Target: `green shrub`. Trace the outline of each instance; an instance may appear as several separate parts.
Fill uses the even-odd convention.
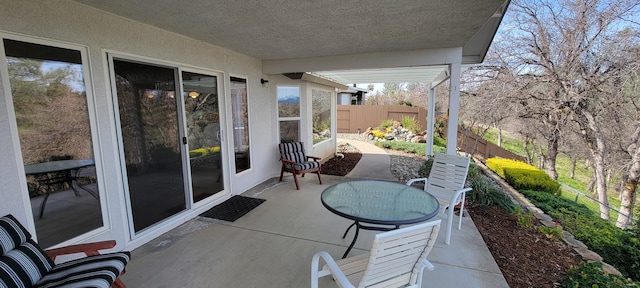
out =
[[[420,132],[421,128],[420,130],[419,122],[415,117],[403,116],[400,122],[402,126],[406,129],[410,130],[410,131],[415,133]]]
[[[559,183],[550,178],[545,172],[538,170],[533,170],[517,168],[505,168],[502,169],[504,174],[504,180],[517,190],[531,190],[542,191],[559,196],[561,192]]]
[[[539,169],[533,166],[523,162],[509,159],[499,158],[487,158],[486,163],[487,167],[503,178],[505,178],[504,169],[507,168],[514,168],[526,170],[540,171]]]
[[[603,270],[602,263],[598,262],[581,262],[579,267],[575,267],[568,272],[566,279],[562,281],[561,286],[567,288],[599,288],[597,287],[617,288],[640,287],[640,283],[638,283],[615,274],[608,274]]]
[[[486,162],[487,167],[497,174],[513,187],[518,190],[530,190],[543,191],[557,195],[561,194],[560,185],[557,181],[552,179],[544,172],[535,167],[523,162],[509,159],[495,158],[489,158]]]
[[[416,143],[401,141],[385,141],[383,142],[376,142],[375,144],[380,147],[390,149],[397,150],[401,150],[406,152],[413,153],[423,156],[425,156],[426,152],[426,143]]]
[[[381,122],[379,126],[382,128],[386,129],[391,127],[392,129],[394,120],[392,119],[388,119],[381,121]]]
[[[440,137],[436,136],[435,138],[434,136],[434,146],[445,147],[447,146],[446,140]]]
[[[421,166],[418,170],[418,173],[419,177],[428,177],[432,167],[434,161],[432,156],[429,159],[425,160]]]
[[[636,216],[636,220],[632,222],[630,229],[629,227],[629,232],[633,234],[635,238],[640,240],[640,217],[637,216],[640,215],[640,206],[639,208],[637,204],[634,210],[634,215]]]
[[[475,205],[492,206],[499,207],[511,213],[515,211],[516,206],[511,199],[504,193],[502,189],[486,178],[482,177],[468,179],[470,180],[472,190],[467,193],[467,199]]]
[[[604,261],[616,267],[622,274],[635,280],[640,280],[640,240],[631,232],[620,229],[609,222],[601,218],[584,205],[543,192],[526,190],[523,190],[522,193],[535,205],[557,221],[569,232],[576,238],[589,247],[589,249],[600,255]]]
[[[527,229],[533,228],[536,225],[537,221],[535,217],[531,211],[525,213],[521,210],[523,209],[517,209],[514,213],[517,218],[517,222],[518,226]]]

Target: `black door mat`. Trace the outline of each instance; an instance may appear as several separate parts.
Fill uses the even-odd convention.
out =
[[[233,222],[264,202],[265,199],[254,198],[236,195],[231,197],[231,198],[220,204],[201,214],[200,216]]]

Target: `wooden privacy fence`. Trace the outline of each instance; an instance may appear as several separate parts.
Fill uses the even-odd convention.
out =
[[[417,107],[378,105],[337,105],[337,133],[350,133],[363,132],[369,127],[377,127],[383,120],[391,119],[399,121],[404,117],[413,117],[417,120],[421,130],[426,130],[426,121],[427,113],[426,109]]]
[[[369,127],[377,127],[383,120],[391,119],[399,121],[404,117],[413,117],[417,120],[421,130],[426,130],[426,121],[427,113],[426,109],[417,107],[399,106],[377,105],[337,105],[337,133],[352,133],[363,132]],[[467,153],[472,153],[477,140],[477,145],[475,149],[474,156],[484,159],[494,157],[498,157],[516,160],[526,162],[525,158],[487,141],[470,131],[458,126],[458,131],[457,144],[460,151]]]
[[[469,130],[458,126],[458,131],[457,144],[460,151],[467,153],[475,153],[473,155],[485,161],[487,158],[496,157],[511,159],[526,162],[526,158],[511,152],[480,137]],[[477,140],[477,145],[474,152],[473,151]]]

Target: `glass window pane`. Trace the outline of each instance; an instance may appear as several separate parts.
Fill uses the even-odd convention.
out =
[[[313,135],[313,144],[318,143],[331,138],[331,91],[318,90],[314,89],[312,91],[312,113]]]
[[[220,121],[217,82],[217,77],[213,76],[182,71],[184,96],[183,96],[185,111],[190,164],[193,202],[197,202],[217,193],[224,189],[221,141],[220,140]]]
[[[293,120],[291,121],[280,121],[279,126],[280,135],[280,139],[281,143],[292,142],[300,142],[299,131],[299,121],[297,120]]]
[[[5,39],[3,41],[5,49],[13,102],[28,186],[38,239],[41,246],[49,247],[103,226],[93,151],[91,131],[83,72],[81,51]]]
[[[300,88],[295,86],[277,86],[278,100],[278,117],[300,117]]]
[[[249,113],[248,109],[247,88],[246,79],[231,77],[231,91],[233,130],[233,136],[235,156],[235,160],[236,174],[250,168],[249,137],[249,121],[248,117]]]

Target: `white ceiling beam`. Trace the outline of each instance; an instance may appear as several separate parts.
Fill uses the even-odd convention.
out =
[[[450,78],[451,74],[449,66],[448,68],[443,71],[431,81],[431,88],[435,88],[437,86],[441,84]]]
[[[300,72],[309,72],[339,70],[348,70],[386,68],[411,67],[439,65],[445,65],[462,62],[462,47],[455,48],[429,49],[418,50],[374,53],[355,54],[293,59],[271,60],[263,60],[263,74],[276,74]]]

